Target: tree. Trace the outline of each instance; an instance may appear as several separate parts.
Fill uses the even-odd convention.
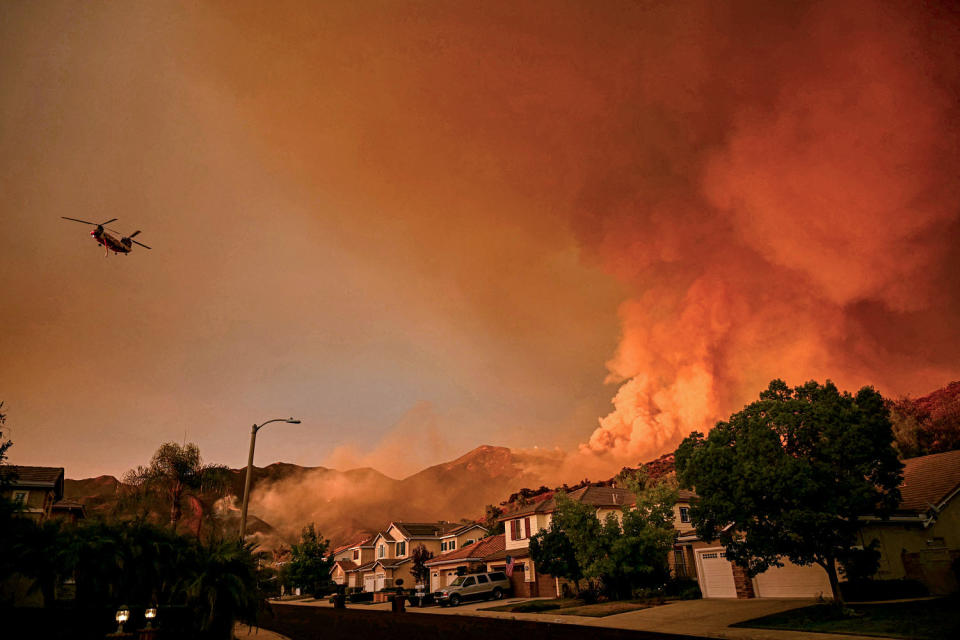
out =
[[[330,542],[318,534],[313,523],[302,529],[300,541],[292,547],[289,577],[292,584],[312,594],[317,594],[329,583],[332,560],[327,558],[327,552]]]
[[[12,446],[13,442],[5,438],[3,428],[6,422],[6,415],[3,411],[3,406],[4,402],[0,400],[0,465],[5,465],[6,463],[8,449]],[[0,473],[0,487],[10,483],[15,479],[11,473]]]
[[[656,588],[665,584],[669,579],[668,555],[674,544],[673,509],[677,495],[675,489],[665,483],[658,483],[644,489],[636,488],[636,505],[624,509],[620,520],[612,514],[608,515],[600,530],[592,560],[585,568],[586,575],[600,577],[606,590],[620,598],[628,598],[637,587]]]
[[[488,503],[485,508],[485,515],[482,524],[487,531],[485,537],[502,534],[505,532],[505,527],[504,522],[498,521],[504,512],[502,508]]]
[[[410,571],[416,584],[423,584],[428,585],[430,569],[424,564],[433,558],[434,554],[428,550],[422,543],[412,550],[411,555],[411,559],[412,563]]]
[[[128,471],[124,478],[124,482],[147,492],[163,495],[170,509],[170,525],[175,529],[182,516],[184,498],[197,498],[194,492],[210,492],[220,495],[226,487],[229,476],[229,470],[225,465],[203,464],[197,444],[190,443],[183,446],[173,443],[165,443],[159,447],[152,458],[148,467],[139,467],[135,470]],[[197,499],[194,506],[202,504]],[[199,536],[199,524],[197,530]]]
[[[567,534],[558,524],[558,518],[553,518],[547,528],[540,531],[530,539],[529,548],[530,555],[539,571],[551,575],[569,580],[574,583],[577,592],[580,593],[580,582],[584,576],[573,544]]]
[[[696,489],[701,499],[692,505],[690,516],[701,540],[719,540],[726,547],[728,559],[743,567],[751,578],[772,566],[782,566],[781,557],[800,565],[819,564],[828,575],[835,603],[843,603],[838,587],[837,564],[857,557],[859,519],[867,514],[883,516],[898,505],[902,466],[892,445],[893,436],[888,410],[879,392],[865,386],[855,396],[841,391],[829,380],[823,386],[813,381],[791,390],[782,380],[774,380],[757,400],[719,424],[707,436],[694,432],[676,450],[676,467],[681,486]],[[862,565],[862,553],[856,560]]]

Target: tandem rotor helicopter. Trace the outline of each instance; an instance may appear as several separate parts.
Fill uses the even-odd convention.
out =
[[[137,235],[142,232],[139,229],[128,236],[121,236],[119,239],[106,231],[110,231],[119,234],[116,230],[110,229],[105,230],[105,225],[116,221],[116,218],[100,223],[94,223],[68,217],[60,216],[64,219],[77,222],[97,227],[89,233],[97,242],[105,247],[105,256],[109,256],[109,251],[113,251],[116,254],[129,254],[133,244],[149,249],[152,248],[133,239]]]

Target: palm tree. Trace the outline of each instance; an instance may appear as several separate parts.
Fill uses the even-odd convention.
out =
[[[221,495],[227,486],[229,470],[225,465],[203,464],[197,444],[191,443],[182,446],[175,443],[165,443],[158,448],[148,466],[128,471],[124,478],[124,482],[147,493],[154,493],[164,495],[170,510],[170,526],[175,530],[182,516],[182,502],[187,495],[197,498],[197,504],[202,504],[196,494],[211,493]]]
[[[202,620],[201,629],[211,634],[213,638],[231,639],[235,620],[239,618],[248,622],[254,622],[260,600],[257,582],[257,569],[253,543],[243,543],[236,539],[210,541],[207,545],[197,545],[193,568],[185,585],[186,592],[197,614],[198,619]]]

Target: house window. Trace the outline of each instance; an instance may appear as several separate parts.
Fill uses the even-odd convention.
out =
[[[382,544],[378,546],[378,558],[384,558],[385,556],[385,545]]]
[[[683,578],[687,577],[687,571],[685,562],[684,549],[674,549],[674,570],[676,578]]]
[[[353,549],[353,560],[359,560],[360,555],[360,551],[359,549],[355,549],[354,551]]]
[[[405,555],[406,547],[406,541],[402,541],[397,543],[396,550],[396,557],[402,557]]]
[[[448,548],[451,550],[455,550],[457,544],[455,538],[454,540],[450,540],[448,544]]]
[[[447,542],[445,541],[441,541],[441,550],[442,552],[447,550]]]
[[[25,504],[28,493],[26,492],[16,492],[14,495],[14,504],[21,505]]]
[[[689,511],[689,507],[679,507],[680,517],[680,521],[683,523],[690,523]]]
[[[465,545],[470,545],[476,542],[475,541],[474,539],[468,539],[465,541]]]
[[[526,518],[513,520],[511,522],[511,538],[514,540],[518,540],[525,539],[530,537],[530,517],[524,517]]]

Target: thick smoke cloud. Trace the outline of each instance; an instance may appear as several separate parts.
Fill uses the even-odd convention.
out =
[[[634,296],[622,306],[623,338],[609,365],[612,380],[625,380],[614,398],[614,406],[581,450],[586,453],[613,453],[637,461],[670,449],[691,430],[701,430],[751,398],[775,375],[793,383],[830,377],[847,387],[873,383],[889,394],[937,387],[956,374],[957,332],[944,318],[957,318],[958,219],[957,16],[935,15],[919,5],[884,3],[794,4],[774,15],[753,14],[756,24],[740,23],[741,11],[705,22],[691,49],[671,36],[665,52],[645,47],[639,57],[666,75],[638,78],[635,95],[641,129],[617,174],[588,183],[582,202],[581,234],[595,257],[634,286]],[[654,134],[652,148],[647,132],[669,132],[667,141]]]

